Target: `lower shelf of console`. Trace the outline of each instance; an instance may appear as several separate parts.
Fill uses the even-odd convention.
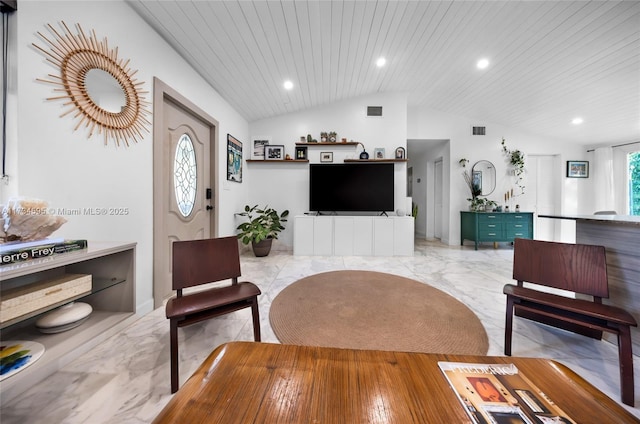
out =
[[[53,373],[70,363],[95,346],[123,329],[135,320],[135,314],[131,312],[111,312],[94,310],[88,319],[78,327],[64,332],[53,334],[44,334],[40,332],[32,325],[2,331],[2,342],[13,340],[30,341],[41,343],[45,348],[45,352],[37,361],[1,382],[2,390],[2,401],[5,402],[14,398],[40,382]]]

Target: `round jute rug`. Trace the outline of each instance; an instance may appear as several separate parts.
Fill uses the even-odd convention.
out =
[[[297,281],[278,294],[271,304],[270,313],[271,325],[280,342],[287,344],[393,351],[485,355],[488,350],[488,338],[484,328],[475,314],[462,303],[451,296],[426,284],[407,278],[385,273],[366,271],[333,271],[310,276]]]

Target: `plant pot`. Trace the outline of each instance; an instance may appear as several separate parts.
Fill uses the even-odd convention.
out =
[[[262,257],[267,256],[270,252],[272,244],[273,239],[269,238],[265,239],[260,242],[256,243],[257,242],[252,242],[252,248],[255,256],[258,257]]]

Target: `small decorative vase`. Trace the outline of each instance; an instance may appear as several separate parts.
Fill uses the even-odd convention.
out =
[[[361,152],[359,158],[363,160],[369,159],[369,154],[365,151],[363,149],[363,152]]]

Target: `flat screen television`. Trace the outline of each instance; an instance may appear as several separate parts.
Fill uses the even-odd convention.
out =
[[[394,163],[375,164],[371,163],[345,163],[343,164],[310,164],[309,210],[315,212],[385,212],[394,210]]]

